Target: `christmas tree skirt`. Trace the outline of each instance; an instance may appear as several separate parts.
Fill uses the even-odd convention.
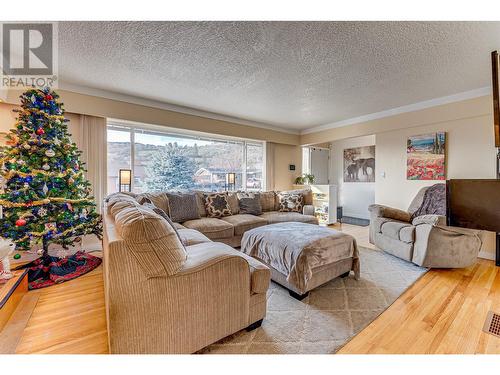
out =
[[[100,265],[102,261],[101,258],[79,251],[73,255],[65,258],[61,258],[48,255],[45,255],[33,261],[18,268],[28,268],[28,281],[30,290],[42,288],[74,279],[82,275],[91,271]]]

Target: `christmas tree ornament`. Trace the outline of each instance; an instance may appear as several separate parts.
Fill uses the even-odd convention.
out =
[[[21,258],[21,255],[17,253],[12,257],[16,260],[17,260]]]
[[[74,143],[70,140],[67,126],[62,117],[64,113],[58,95],[49,89],[28,89],[21,97],[21,106],[15,126],[10,132],[8,139],[13,143],[0,149],[0,175],[2,179],[0,194],[0,205],[4,217],[0,222],[0,232],[2,236],[11,240],[19,251],[29,251],[35,244],[41,257],[21,267],[28,269],[28,281],[30,290],[52,285],[56,282],[67,281],[93,269],[101,263],[101,259],[81,251],[64,259],[49,255],[49,245],[56,245],[65,249],[69,246],[79,243],[81,236],[94,234],[101,238],[102,229],[100,219],[91,195],[90,184],[83,176],[84,168],[80,171],[79,158],[81,154]],[[60,256],[66,256],[63,251]]]
[[[43,217],[47,215],[47,211],[46,208],[43,207],[39,209],[37,213],[39,215],[37,216]]]
[[[17,221],[16,219],[15,225],[18,227],[22,227],[26,225],[27,221],[24,219],[18,219]]]

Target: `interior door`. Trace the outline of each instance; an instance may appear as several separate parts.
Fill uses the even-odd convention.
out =
[[[310,150],[311,172],[315,177],[315,184],[329,184],[329,178],[328,174],[329,168],[329,157],[330,151],[329,149],[317,148],[312,147]]]

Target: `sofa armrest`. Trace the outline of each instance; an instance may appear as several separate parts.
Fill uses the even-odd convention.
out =
[[[304,205],[303,208],[303,214],[305,215],[314,216],[314,206],[312,205]]]
[[[452,233],[466,235],[478,236],[480,232],[479,230],[450,226],[447,225],[447,221],[445,216],[439,215],[423,215],[416,217],[412,220],[412,224],[415,226],[426,224],[439,229]]]
[[[214,265],[225,261],[232,258],[243,258],[240,254],[229,248],[229,246],[215,242],[211,242],[207,243],[202,243],[190,246],[187,247],[188,255],[185,263],[184,264],[175,276],[184,276],[201,271]],[[246,262],[246,259],[242,259]]]
[[[446,217],[441,215],[434,215],[428,214],[430,215],[423,215],[415,217],[412,221],[413,226],[424,224],[428,224],[434,226],[446,226]]]
[[[372,218],[378,217],[382,217],[405,222],[411,222],[411,216],[408,212],[398,209],[378,204],[373,204],[368,207],[368,209]]]

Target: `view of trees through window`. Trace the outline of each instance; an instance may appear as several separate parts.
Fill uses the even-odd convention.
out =
[[[133,169],[133,191],[138,192],[168,190],[181,190],[194,189],[207,191],[236,190],[262,190],[263,186],[264,148],[262,142],[251,142],[202,138],[173,134],[169,134],[133,128],[110,125],[108,129],[108,193],[118,192],[118,182],[119,169]],[[235,184],[228,184],[228,173],[235,173]]]

